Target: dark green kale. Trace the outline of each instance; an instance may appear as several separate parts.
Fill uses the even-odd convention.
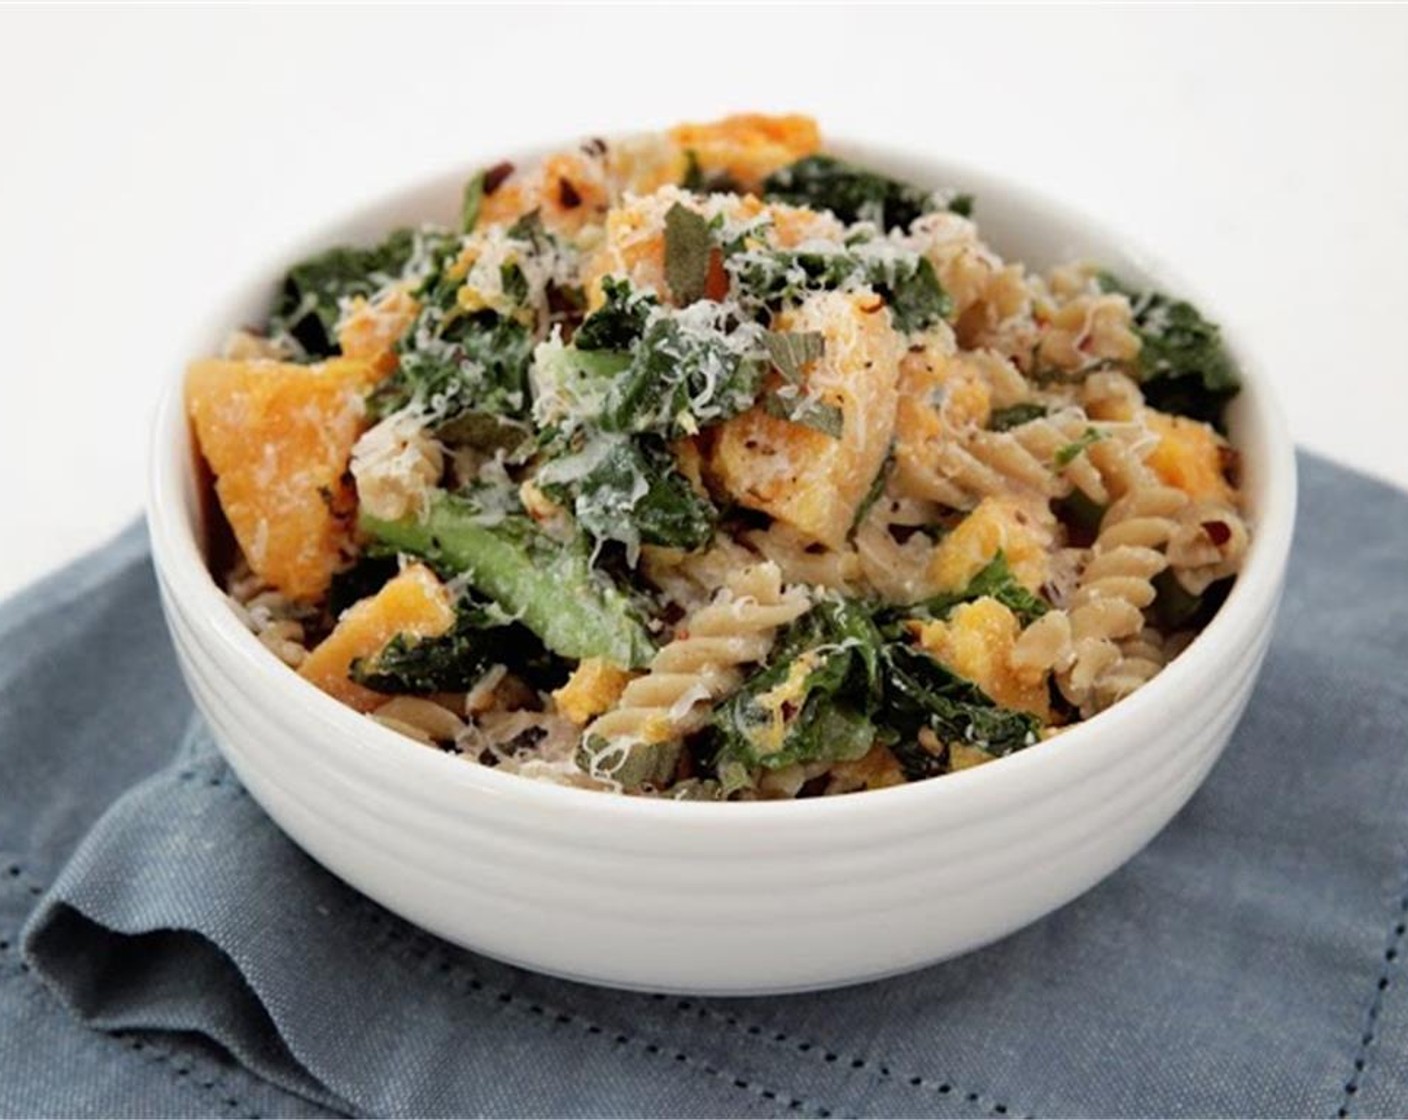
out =
[[[1020,583],[1010,569],[1003,552],[999,551],[989,563],[982,569],[960,591],[941,594],[911,605],[888,610],[884,616],[887,620],[906,619],[944,620],[956,606],[985,597],[991,597],[1010,609],[1024,627],[1051,609],[1047,602]]]
[[[619,540],[632,552],[640,543],[694,549],[709,541],[718,514],[711,501],[697,493],[677,467],[673,456],[661,438],[651,434],[598,433],[588,437],[581,451],[548,462],[538,474],[538,482],[550,497],[571,507],[578,523],[597,541]]]
[[[896,328],[911,333],[924,330],[946,319],[953,311],[952,300],[943,288],[931,263],[926,257],[917,256],[912,266],[898,262],[871,272],[871,283],[889,306]]]
[[[438,241],[446,235],[400,228],[375,247],[336,247],[293,266],[283,280],[280,297],[270,322],[271,334],[286,333],[296,340],[310,358],[328,357],[340,353],[336,340],[336,327],[341,315],[340,302],[359,296],[368,298],[400,277],[416,253],[418,240]]]
[[[351,666],[352,680],[381,693],[425,695],[436,692],[459,692],[468,690],[494,665],[503,664],[537,688],[557,688],[567,677],[566,663],[550,654],[533,633],[490,605],[467,600],[458,606],[454,628],[445,634],[429,638],[401,633],[374,656],[355,660]]]
[[[604,350],[629,351],[643,334],[652,309],[658,306],[658,301],[652,293],[634,291],[628,281],[607,276],[603,281],[604,305],[585,318],[572,337],[572,343],[578,350],[589,351]]]
[[[748,784],[748,773],[756,767],[772,769],[803,761],[841,761],[859,758],[872,749],[877,733],[870,714],[882,710],[879,652],[882,640],[866,609],[856,601],[825,600],[791,625],[780,637],[769,664],[716,709],[712,723],[717,739],[716,768],[726,790]]]
[[[436,637],[419,637],[408,634],[399,634],[374,656],[355,659],[350,666],[350,677],[356,682],[375,691],[390,694],[425,694],[441,691],[467,691],[491,665],[477,630],[464,625],[461,617],[450,632]]]
[[[607,430],[634,432],[650,431],[674,437],[693,434],[698,427],[721,422],[750,408],[759,393],[766,367],[760,343],[756,350],[748,348],[746,334],[732,331],[727,323],[718,331],[686,330],[677,319],[661,318],[648,325],[633,352],[630,365],[611,385],[603,406],[602,423]]]
[[[1092,539],[1098,531],[1107,507],[1098,503],[1077,488],[1064,498],[1059,499],[1053,503],[1053,510],[1061,521],[1084,537]],[[1077,546],[1084,546],[1080,541],[1073,539],[1071,543]]]
[[[993,410],[989,419],[988,428],[992,431],[1006,431],[1047,415],[1046,406],[1033,402],[1025,402],[1005,408]]]
[[[526,437],[525,421],[530,407],[528,376],[534,345],[534,333],[521,317],[506,315],[494,310],[464,311],[456,302],[463,279],[448,274],[454,253],[442,253],[416,295],[421,304],[418,316],[397,345],[398,369],[368,396],[369,409],[374,417],[383,417],[414,404],[423,410],[440,437],[465,436],[488,440],[487,449],[518,444]],[[528,296],[527,280],[518,264],[508,264],[500,273],[505,293],[522,305]],[[534,234],[529,228],[521,238],[529,245]]]
[[[952,301],[942,287],[930,261],[917,254],[869,252],[863,243],[843,252],[827,252],[786,250],[750,250],[733,255],[725,262],[741,295],[771,308],[798,302],[811,292],[869,285],[889,306],[897,329],[908,332],[924,331],[952,313]]]
[[[529,293],[529,286],[528,281],[521,267],[516,263],[506,263],[500,267],[500,283],[506,297],[515,304],[521,307],[527,304]]]
[[[362,509],[358,528],[373,542],[372,551],[405,553],[423,558],[443,576],[461,576],[466,583],[536,634],[548,649],[566,658],[601,657],[621,666],[640,667],[649,661],[655,649],[635,603],[605,575],[593,569],[585,539],[563,542],[547,536],[517,505],[514,488],[506,486],[481,493],[455,494],[435,491],[424,518],[414,513],[396,520],[379,519]]]
[[[1156,292],[1135,292],[1107,272],[1099,277],[1103,290],[1122,293],[1131,299],[1135,329],[1142,343],[1138,367],[1141,389],[1148,404],[1161,411],[1187,416],[1221,428],[1225,406],[1240,391],[1240,379],[1223,347],[1218,326],[1204,318],[1191,304]]]
[[[1225,600],[1234,581],[1232,577],[1214,582],[1199,595],[1185,589],[1171,570],[1166,569],[1151,580],[1157,596],[1150,610],[1159,627],[1167,632],[1182,630],[1199,630],[1207,625]]]
[[[719,193],[746,193],[741,185],[725,172],[705,173],[700,165],[697,154],[693,149],[688,149],[685,154],[686,162],[685,172],[680,184],[685,190],[700,194]]]
[[[914,741],[921,729],[928,726],[943,743],[960,742],[976,746],[999,758],[1036,743],[1041,724],[1036,717],[1028,713],[1000,707],[976,685],[953,673],[929,654],[899,640],[886,645],[880,654],[885,686],[884,722],[904,742]]]
[[[1053,464],[1058,470],[1068,466],[1091,446],[1106,437],[1104,433],[1093,427],[1087,427],[1083,433],[1076,439],[1058,448],[1053,457]]]
[[[966,216],[972,212],[972,195],[958,195],[947,200],[941,192],[929,191],[861,168],[831,156],[813,154],[773,173],[763,183],[764,199],[830,211],[847,224],[859,221],[872,222],[883,231],[895,228],[906,229],[921,215],[937,210],[948,209]]]
[[[892,437],[885,458],[858,506],[851,527],[851,533],[863,522],[885,491],[888,479],[894,467],[896,459],[896,441]]]
[[[975,203],[975,196],[970,193],[961,192],[951,194],[947,199],[946,210],[966,218],[971,218]]]
[[[398,573],[399,565],[394,556],[375,556],[362,554],[352,566],[337,573],[332,577],[328,595],[327,612],[334,621],[347,609],[356,603],[375,594],[381,587]]]
[[[532,335],[523,324],[490,311],[444,316],[433,311],[423,312],[410,333],[422,332],[422,338],[402,340],[397,371],[371,394],[368,404],[373,415],[382,418],[415,402],[427,411],[437,429],[469,411],[518,418],[526,416],[528,400],[527,377],[534,344]]]

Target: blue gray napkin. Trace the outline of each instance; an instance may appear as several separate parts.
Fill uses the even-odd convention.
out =
[[[1264,676],[1242,727],[1204,788],[1147,851],[1089,895],[1001,944],[917,974],[831,993],[730,1001],[629,995],[536,976],[448,946],[363,899],[308,860],[261,814],[214,751],[180,684],[158,613],[144,541],[138,530],[0,608],[0,1111],[8,1114],[748,1116],[1401,1115],[1408,1111],[1408,940],[1408,496],[1313,458],[1302,458],[1303,504],[1286,600]]]

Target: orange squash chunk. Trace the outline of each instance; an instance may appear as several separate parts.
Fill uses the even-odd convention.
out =
[[[1044,505],[1034,508],[1019,497],[989,497],[985,499],[936,545],[929,563],[928,577],[941,591],[957,591],[964,587],[1001,552],[1015,577],[1031,591],[1037,591],[1048,578],[1052,543],[1049,514],[1043,513]]]
[[[331,634],[309,653],[298,669],[300,675],[339,701],[363,712],[377,708],[386,697],[351,680],[349,674],[353,661],[377,654],[399,633],[425,638],[441,635],[454,626],[455,614],[450,593],[424,565],[411,565],[383,586],[377,594],[359,602],[344,612]]]
[[[363,361],[343,358],[308,366],[272,361],[200,360],[189,366],[186,387],[187,406],[202,453],[212,469],[221,506],[253,571],[277,590],[294,599],[315,600],[326,591],[332,575],[346,560],[355,496],[347,472],[351,448],[365,427],[363,394],[377,379],[375,368]]]
[[[756,190],[769,174],[820,149],[821,141],[816,121],[805,115],[738,114],[707,124],[684,123],[671,130],[669,138],[686,151],[692,152],[703,174],[725,174],[748,190]]]
[[[839,410],[842,428],[838,437],[770,414],[758,406],[718,426],[708,464],[715,483],[742,505],[768,513],[812,538],[835,548],[843,543],[860,504],[882,466],[894,431],[899,361],[904,351],[903,340],[891,327],[890,314],[876,295],[865,290],[853,293],[827,292],[812,296],[797,309],[779,315],[775,328],[822,334],[826,352],[802,372],[803,385],[820,401]]]
[[[917,624],[919,644],[955,673],[976,684],[1001,705],[1030,712],[1047,721],[1050,717],[1050,701],[1044,673],[1029,674],[1018,671],[1011,663],[1012,651],[1021,631],[1021,624],[1009,608],[991,597],[982,597],[974,601],[956,606],[947,620]]]
[[[1151,409],[1144,414],[1149,428],[1160,437],[1157,445],[1149,454],[1147,462],[1164,483],[1183,491],[1196,500],[1217,500],[1229,503],[1234,502],[1234,493],[1223,472],[1223,448],[1227,445],[1212,427],[1201,422],[1183,417],[1163,414]]]

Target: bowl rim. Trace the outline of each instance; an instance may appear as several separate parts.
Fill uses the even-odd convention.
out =
[[[987,795],[1026,801],[1051,796],[1087,767],[1100,765],[1125,744],[1125,733],[1141,734],[1180,696],[1196,703],[1197,685],[1271,626],[1293,535],[1297,484],[1294,448],[1268,376],[1227,316],[1126,231],[1090,217],[1068,203],[961,161],[913,149],[837,136],[827,138],[825,149],[882,167],[900,164],[924,169],[937,179],[963,183],[1053,223],[1076,239],[1115,241],[1159,286],[1195,303],[1221,325],[1223,342],[1244,380],[1239,402],[1262,441],[1257,463],[1262,494],[1245,563],[1226,601],[1202,632],[1152,680],[1113,706],[1031,749],[936,779],[832,797],[723,803],[625,796],[505,772],[427,748],[343,705],[286,667],[242,624],[206,565],[194,518],[184,515],[196,454],[184,406],[186,364],[205,351],[210,337],[235,325],[231,314],[211,314],[178,350],[153,418],[147,477],[146,517],[154,562],[163,588],[214,644],[218,660],[246,669],[275,703],[317,720],[317,734],[301,734],[311,750],[347,753],[346,761],[360,768],[395,770],[405,786],[424,780],[427,803],[438,787],[465,799],[477,795],[535,810],[597,817],[728,822],[812,827],[812,822],[884,815],[927,806],[938,816],[943,806]],[[233,303],[241,293],[273,289],[284,263],[335,242],[338,230],[409,202],[452,179],[458,184],[484,161],[461,160],[432,173],[424,174],[328,220],[305,238],[276,252],[226,290],[221,306]],[[558,148],[538,144],[506,157],[524,164]]]

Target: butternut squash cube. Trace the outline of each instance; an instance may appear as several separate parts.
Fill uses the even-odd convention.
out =
[[[1006,707],[1028,711],[1047,721],[1050,717],[1049,695],[1043,674],[1019,673],[1011,664],[1013,648],[1021,630],[1019,621],[1010,609],[996,599],[984,597],[955,607],[948,620],[923,623],[918,630],[922,647],[955,673],[976,684],[998,703]]]
[[[357,359],[335,359],[309,366],[265,360],[241,361],[210,359],[195,362],[189,367],[186,386],[187,405],[201,451],[213,471],[220,504],[253,571],[275,588],[293,599],[315,600],[327,590],[332,574],[346,561],[355,497],[347,471],[352,446],[365,427],[363,395],[378,378],[375,368]]]
[[[422,565],[412,565],[403,570],[372,597],[359,601],[343,613],[332,633],[313,649],[298,669],[299,674],[339,701],[363,712],[377,708],[386,697],[351,680],[349,673],[353,661],[378,654],[396,635],[407,634],[422,638],[434,637],[446,633],[456,622],[451,595],[430,570]]]
[[[802,373],[803,388],[823,404],[839,408],[843,427],[839,438],[800,423],[778,418],[757,407],[719,426],[709,462],[714,480],[743,505],[763,511],[832,548],[843,544],[860,505],[886,458],[895,424],[899,362],[904,350],[903,339],[892,329],[889,311],[873,292],[864,291],[815,293],[794,311],[779,315],[776,330],[821,333],[825,352]]]
[[[1226,443],[1211,426],[1193,419],[1165,414],[1149,409],[1144,414],[1149,428],[1160,437],[1158,444],[1149,454],[1147,462],[1165,483],[1183,491],[1195,499],[1219,500],[1233,505],[1235,495],[1223,472],[1223,453]]]
[[[817,152],[822,144],[815,120],[805,115],[738,114],[705,124],[683,123],[671,130],[668,136],[683,150],[693,152],[702,173],[726,175],[747,190],[756,190],[769,174],[799,159]]]
[[[960,591],[1001,551],[1015,577],[1030,590],[1037,591],[1047,579],[1052,528],[1049,511],[1016,499],[989,497],[984,499],[956,528],[939,542],[930,561],[929,576],[939,591]]]
[[[634,674],[601,658],[587,658],[580,663],[563,686],[552,693],[559,712],[574,723],[580,726],[613,707],[629,682],[633,679]]]

